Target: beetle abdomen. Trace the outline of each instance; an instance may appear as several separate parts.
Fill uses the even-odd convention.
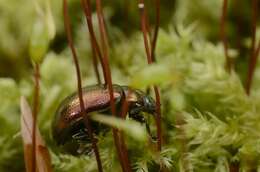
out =
[[[82,117],[80,105],[78,95],[78,93],[75,93],[65,99],[61,104],[56,113],[55,119],[53,123],[53,136],[58,144],[63,144],[67,139],[71,139],[72,132],[73,128],[77,128],[82,125],[82,121],[83,117]],[[93,85],[95,86],[90,86],[83,88],[83,98],[85,109],[87,113],[98,111],[105,111],[109,109],[110,105],[110,99],[109,90],[107,86],[103,85]],[[119,85],[113,85],[113,92],[115,103],[117,104],[120,102],[123,95],[123,91]]]

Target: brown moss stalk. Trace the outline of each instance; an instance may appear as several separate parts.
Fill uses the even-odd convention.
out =
[[[139,0],[139,4],[138,5],[140,10],[141,24],[141,29],[143,34],[145,50],[146,52],[147,60],[148,64],[152,64],[154,61],[153,61],[151,53],[153,52],[154,58],[155,61],[155,54],[156,41],[158,33],[155,33],[156,39],[154,36],[153,42],[151,46],[152,47],[150,50],[149,44],[150,46],[148,38],[149,34],[147,30],[147,26],[146,25],[147,21],[146,20],[146,16],[144,0]],[[161,151],[162,141],[161,121],[160,96],[158,87],[155,84],[153,87],[156,98],[156,119],[157,135],[157,139],[158,139],[157,143],[157,147],[158,151]],[[158,18],[156,23],[159,25],[159,16],[160,16],[158,12],[159,12],[158,9],[159,7],[157,5],[159,4],[156,4],[157,7],[157,13]],[[157,32],[158,32],[158,28],[154,30]],[[155,26],[158,27],[160,26]],[[154,43],[154,47],[153,45]]]
[[[256,46],[256,29],[258,9],[258,0],[253,0],[252,7],[253,10],[251,11],[253,12],[252,17],[252,40],[251,51],[251,55],[249,60],[248,69],[247,77],[245,89],[247,94],[250,95],[250,92],[253,80],[254,73],[257,61],[257,56],[258,58],[259,50],[257,53]]]
[[[97,55],[101,64],[102,68],[103,76],[104,76],[105,84],[107,84],[107,82],[105,76],[106,76],[105,71],[106,73],[104,61],[102,57],[102,54],[100,49],[95,35],[93,26],[92,15],[90,1],[88,0],[81,0],[81,4],[84,12],[85,18],[86,19],[89,32],[91,43],[93,54]]]
[[[152,41],[151,50],[151,55],[152,61],[156,62],[154,61],[156,61],[155,54],[157,40],[159,31],[160,21],[160,0],[155,0],[156,13],[156,17],[155,24],[154,33]]]
[[[98,149],[96,142],[94,138],[90,122],[89,118],[85,111],[84,103],[83,99],[82,92],[81,78],[80,69],[76,52],[73,41],[71,31],[71,27],[69,18],[68,13],[67,0],[63,0],[63,7],[64,23],[68,41],[69,46],[71,50],[73,59],[75,65],[77,77],[77,82],[79,99],[80,103],[81,111],[82,114],[84,119],[84,123],[87,129],[92,143],[92,147],[94,151],[96,159],[99,172],[102,172],[103,170],[102,166]]]
[[[226,33],[226,22],[227,14],[228,0],[223,0],[222,11],[220,27],[220,34],[221,40],[223,44],[224,52],[226,60],[226,68],[229,73],[231,72],[232,68],[232,63],[228,53],[228,45]]]
[[[96,76],[97,82],[99,84],[101,84],[101,80],[100,75],[98,68],[98,61],[97,56],[94,45],[93,41],[91,41],[92,55],[92,62],[94,67],[94,71]]]
[[[120,117],[124,119],[126,119],[127,114],[129,106],[129,105],[127,101],[128,97],[124,97],[124,99],[123,103],[121,107]],[[127,151],[122,151],[122,156],[126,157],[126,160],[125,160],[127,164],[131,164],[130,163],[129,156]],[[120,134],[120,139],[121,143],[125,148],[126,146],[126,144],[124,140],[124,136],[122,132],[118,133]],[[131,172],[132,170],[129,165],[127,165],[127,171]],[[129,96],[131,93],[131,91],[129,91],[128,95],[124,95],[126,96]]]
[[[35,83],[34,88],[33,111],[33,122],[32,143],[32,172],[36,172],[37,171],[36,160],[37,155],[36,154],[36,133],[37,119],[39,107],[39,103],[40,85],[39,86],[40,78],[40,68],[38,63],[36,63],[35,66],[34,71],[35,69],[34,76]]]
[[[237,33],[236,37],[237,36],[236,46],[239,51],[239,54],[240,56],[243,50],[242,40],[243,30],[243,21],[241,17],[242,17],[241,15],[241,11],[237,10],[236,11],[235,15],[236,19],[236,26],[235,24]],[[243,8],[241,6],[241,1],[237,0],[235,0],[234,4],[235,8],[235,9],[239,9]]]
[[[148,64],[151,64],[152,62],[151,54],[149,45],[148,34],[149,36],[147,29],[147,23],[146,25],[147,21],[146,18],[145,5],[143,0],[139,0],[139,2],[138,6],[140,10],[141,20],[141,29],[143,34],[144,42],[145,50],[147,58]]]

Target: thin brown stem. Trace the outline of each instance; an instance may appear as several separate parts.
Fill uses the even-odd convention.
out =
[[[101,84],[101,80],[100,75],[98,68],[98,63],[97,56],[93,41],[92,40],[91,38],[91,42],[92,54],[92,60],[94,68],[94,70],[96,77],[98,85],[99,84]]]
[[[129,104],[127,100],[129,99],[129,95],[131,95],[131,91],[130,89],[127,95],[125,95],[122,106],[121,107],[120,117],[124,119],[126,119],[127,113],[129,108]],[[123,152],[124,157],[126,157],[127,159],[126,158],[128,164],[130,164],[130,162],[128,158],[128,153],[127,151],[125,152]],[[126,145],[124,141],[124,138],[122,138],[122,144],[125,145]],[[122,134],[119,136],[124,137],[123,133],[119,133]],[[128,171],[130,170],[131,172],[131,169],[128,169]]]
[[[92,14],[91,10],[90,1],[88,0],[81,0],[81,4],[83,8],[85,16],[86,19],[89,32],[92,46],[99,59],[101,63],[103,73],[103,77],[104,76],[106,76],[105,71],[106,73],[104,61],[102,57],[102,54],[97,41],[94,31],[92,19]],[[106,85],[107,83],[106,78],[104,77],[105,83]]]
[[[242,42],[243,28],[242,30],[243,26],[243,22],[241,18],[241,11],[237,10],[236,11],[236,27],[237,35],[236,35],[237,37],[236,46],[239,51],[238,50],[239,54],[240,55],[241,55],[243,46],[242,47]],[[241,6],[241,1],[239,0],[235,0],[234,4],[235,3],[234,7],[235,9],[239,9],[243,8]]]
[[[145,13],[146,13],[145,11],[144,2],[143,0],[139,0],[139,4],[138,5],[140,10],[141,20],[141,28],[143,33],[144,43],[146,53],[147,57],[148,64],[151,64],[152,62],[152,60],[150,50],[148,38],[148,34],[149,35],[147,30],[146,17]]]
[[[252,7],[253,11],[252,18],[252,38],[251,53],[250,60],[249,58],[248,72],[246,84],[246,92],[249,96],[250,95],[251,85],[252,85],[253,77],[257,61],[258,54],[256,50],[256,25],[257,21],[258,7],[258,0],[253,0]]]
[[[103,54],[105,59],[108,59],[108,41],[106,29],[105,24],[104,17],[103,13],[101,0],[96,0],[96,7],[97,11],[98,21],[100,27],[99,27],[101,38],[101,46]]]
[[[131,172],[132,170],[130,165],[129,154],[128,156],[127,146],[125,142],[124,135],[125,134],[121,131],[119,131],[119,140],[121,152],[122,155],[121,156],[123,157],[123,161],[122,161],[125,167],[124,167],[126,172]]]
[[[39,83],[40,79],[40,74],[39,65],[37,62],[35,65],[34,81],[35,79],[34,91],[34,95],[33,112],[33,124],[32,141],[32,172],[36,172],[37,171],[36,160],[37,155],[36,154],[36,133],[37,119],[39,107],[39,97],[40,87]]]
[[[156,98],[156,108],[157,118],[156,123],[157,127],[158,145],[157,149],[160,151],[161,151],[162,138],[161,133],[161,110],[160,106],[161,104],[160,99],[160,95],[159,90],[157,86],[154,86],[154,90]],[[160,22],[160,0],[155,0],[156,13],[156,17],[155,28],[152,42],[151,49],[151,57],[153,62],[155,62],[156,61],[155,52],[158,35]]]
[[[98,48],[97,44],[95,40],[96,40],[95,34],[93,32],[93,26],[92,22],[91,9],[89,5],[89,2],[85,1],[86,0],[81,0],[81,4],[84,12],[87,23],[88,28],[90,37],[92,53],[92,60],[94,68],[94,70],[97,80],[98,84],[101,84],[101,80],[98,68],[98,63],[97,54],[100,60],[102,58],[101,55],[100,50]],[[103,68],[102,61],[101,63],[101,64]],[[104,70],[103,71],[104,73]]]
[[[156,45],[159,31],[160,19],[160,0],[155,0],[156,14],[156,19],[155,24],[154,33],[152,41],[151,50],[151,57],[154,62],[156,61],[155,54]]]
[[[152,38],[151,34],[152,36],[150,25],[149,18],[147,14],[147,13],[146,9],[144,12],[145,22],[146,28],[148,35],[148,42],[151,43],[152,42]]]
[[[154,63],[156,59],[155,54],[156,44],[158,35],[160,20],[160,0],[156,0],[155,7],[156,5],[156,17],[155,28],[153,38],[151,44],[151,54],[147,53],[148,61],[149,64]],[[157,86],[153,86],[156,98],[156,121],[157,131],[158,141],[157,148],[160,152],[161,150],[162,141],[161,130],[161,120],[160,97],[159,90]],[[150,51],[149,50],[148,41],[145,41],[146,47],[146,52]],[[145,7],[143,10],[143,20],[145,20],[148,18],[146,17],[145,16]],[[147,39],[145,35],[147,35],[144,27],[143,26],[144,39]],[[146,28],[149,28],[149,22],[147,27],[146,25]],[[148,23],[144,21],[143,23]]]
[[[129,105],[127,100],[129,95],[132,93],[130,92],[129,91],[128,95],[125,95],[123,103],[121,107],[121,111],[120,116],[121,118],[125,119],[129,108]]]
[[[127,101],[129,97],[127,96],[131,95],[131,91],[129,91],[128,95],[124,95],[124,98],[123,103],[121,107],[120,117],[124,119],[126,119],[127,114],[129,107],[128,101]],[[125,152],[122,152],[124,157],[126,157],[126,160],[127,164],[131,164],[130,163],[128,156],[128,152],[127,151],[123,151]],[[126,144],[125,144],[123,136],[124,137],[123,133],[122,132],[121,135],[122,139],[122,144],[125,145],[124,148],[125,146],[126,148]],[[129,167],[128,171],[132,171],[129,165],[128,169]]]
[[[231,60],[228,54],[228,44],[226,34],[226,20],[227,14],[228,0],[223,0],[222,13],[221,17],[220,30],[220,34],[224,49],[224,52],[226,60],[226,67],[228,72],[230,73],[232,68]]]
[[[108,85],[110,98],[110,102],[111,110],[113,115],[116,116],[116,112],[114,99],[112,82],[111,71],[109,65],[109,61],[108,44],[108,40],[105,25],[104,17],[103,13],[101,0],[96,0],[96,5],[98,20],[101,38],[101,45],[103,54],[103,58],[106,72],[105,71],[106,76],[105,77]],[[113,135],[117,151],[122,169],[123,171],[130,172],[131,170],[130,163],[129,165],[128,157],[126,157],[127,153],[126,145],[125,144],[123,138],[121,133],[117,129],[113,128]]]
[[[149,45],[148,36],[147,36],[148,34],[146,25],[145,8],[144,0],[139,0],[139,4],[138,5],[140,10],[141,20],[141,28],[143,33],[144,43],[146,53],[148,64],[150,64],[154,62],[151,56],[151,53]],[[153,86],[156,97],[156,119],[157,135],[158,139],[157,146],[158,151],[161,151],[162,141],[161,121],[160,98],[159,90],[157,86],[155,85]],[[155,50],[155,47],[154,48]]]
[[[230,162],[229,165],[229,172],[239,172],[239,168],[240,164],[238,162],[234,163]]]
[[[92,143],[92,147],[94,151],[96,159],[99,172],[101,172],[103,171],[99,153],[98,148],[96,144],[96,140],[94,138],[93,134],[92,129],[88,115],[86,114],[85,107],[83,99],[82,92],[81,78],[80,69],[76,52],[73,41],[71,31],[71,26],[68,14],[67,0],[63,0],[63,7],[64,23],[68,41],[69,46],[71,50],[73,59],[75,65],[77,77],[78,94],[80,103],[81,112],[83,116],[84,120],[85,127],[86,127]]]

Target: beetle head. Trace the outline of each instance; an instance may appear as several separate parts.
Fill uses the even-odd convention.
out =
[[[154,100],[151,96],[147,95],[143,92],[139,90],[135,89],[129,89],[128,87],[124,87],[124,90],[127,102],[129,103],[129,115],[131,116],[135,116],[141,113],[142,112],[146,112],[151,114],[155,114],[156,105]]]
[[[147,95],[146,94],[143,98],[144,111],[151,114],[155,114],[156,110],[156,104],[154,100],[151,96]]]

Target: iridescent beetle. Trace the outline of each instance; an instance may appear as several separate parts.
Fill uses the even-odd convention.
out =
[[[89,153],[91,150],[91,142],[83,122],[83,118],[80,112],[80,107],[79,102],[78,93],[75,93],[70,96],[66,98],[60,105],[56,113],[55,118],[53,122],[52,131],[53,137],[57,144],[63,147],[66,152],[76,155],[76,154]],[[150,132],[149,126],[141,113],[144,112],[154,115],[156,107],[153,98],[147,95],[143,92],[139,90],[130,88],[126,86],[113,85],[113,92],[116,108],[119,113],[122,105],[125,98],[128,103],[128,112],[129,118],[131,118],[142,123],[145,123],[149,134]],[[110,109],[110,99],[109,90],[106,85],[94,85],[83,88],[83,98],[85,106],[86,113],[97,112],[107,114],[111,114]],[[92,121],[91,123],[94,133],[96,134],[107,129],[104,125]]]

